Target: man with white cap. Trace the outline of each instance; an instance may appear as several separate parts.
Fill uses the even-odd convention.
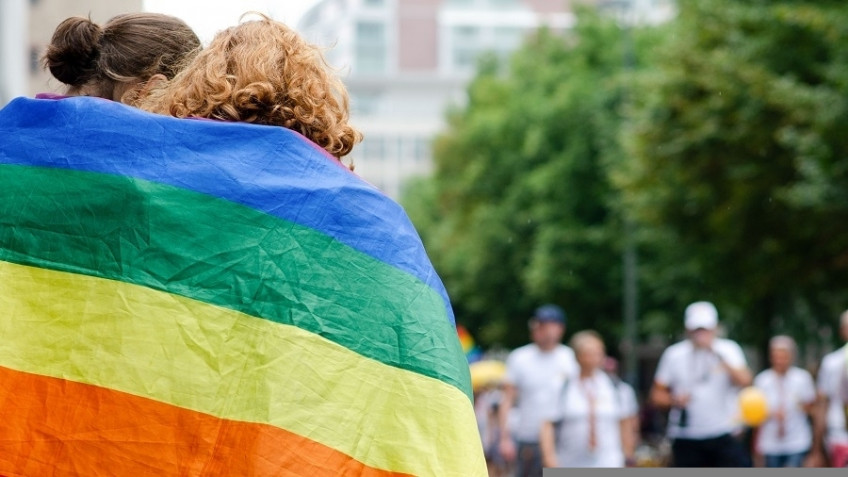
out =
[[[746,467],[751,465],[750,457],[741,444],[732,434],[737,428],[738,407],[736,397],[739,388],[750,385],[753,378],[741,348],[736,342],[716,337],[718,314],[714,304],[704,301],[689,304],[685,312],[686,339],[667,348],[660,359],[650,397],[654,405],[662,409],[670,409],[668,435],[672,440],[673,465],[677,467]]]
[[[558,396],[567,378],[577,374],[578,367],[573,350],[561,343],[566,327],[565,312],[557,305],[547,304],[536,309],[528,324],[533,342],[511,352],[506,363],[507,370],[504,380],[504,392],[499,412],[501,432],[499,449],[506,462],[516,461],[516,475],[520,477],[542,477],[542,458],[539,442],[542,423],[556,405]],[[513,405],[516,405],[514,422],[510,418]]]

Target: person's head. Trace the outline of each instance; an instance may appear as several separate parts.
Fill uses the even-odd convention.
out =
[[[790,368],[794,361],[796,353],[796,344],[793,338],[783,335],[779,335],[771,338],[769,345],[769,358],[772,368],[779,373],[783,374]]]
[[[65,20],[57,27],[43,58],[44,65],[55,78],[68,86],[68,94],[95,96],[118,101],[130,99],[124,96],[140,87],[153,76],[160,75],[165,79],[172,78],[201,47],[199,39],[189,26],[180,19],[167,15],[155,13],[132,13],[115,16],[102,27],[85,17],[72,17]]]
[[[606,357],[605,350],[605,346],[601,337],[598,333],[592,330],[584,330],[574,334],[570,341],[570,344],[575,353],[575,356],[581,370],[585,374],[589,374],[602,368]]]
[[[848,341],[848,309],[840,315],[840,330],[839,328],[840,336],[843,341]]]
[[[705,301],[691,303],[685,310],[685,318],[684,322],[688,337],[697,348],[707,348],[711,346],[716,333],[716,328],[718,324],[718,314],[716,308],[712,303]]]
[[[340,79],[331,73],[320,50],[307,42],[295,31],[282,23],[263,17],[257,20],[247,21],[218,33],[209,45],[168,84],[154,89],[137,103],[140,108],[157,113],[180,117],[196,117],[279,126],[297,131],[337,158],[344,157],[361,138],[361,134],[348,124],[349,109],[347,92]]]
[[[559,306],[551,304],[546,304],[536,309],[534,314],[529,323],[532,341],[543,350],[550,350],[556,347],[560,343],[565,331],[566,317],[565,313]]]
[[[619,364],[618,360],[610,356],[606,356],[604,360],[602,368],[606,372],[611,375],[617,375],[619,371]]]

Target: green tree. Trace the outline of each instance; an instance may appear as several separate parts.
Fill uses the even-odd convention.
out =
[[[434,142],[435,175],[411,186],[404,201],[448,289],[458,317],[484,345],[498,343],[511,347],[527,342],[526,321],[535,306],[553,301],[567,309],[570,329],[593,327],[613,338],[619,336],[621,323],[621,220],[616,208],[618,194],[609,181],[609,170],[623,160],[619,139],[622,103],[628,79],[624,63],[624,31],[613,22],[583,11],[574,30],[564,37],[544,30],[529,40],[504,70],[493,58],[483,63],[468,90],[468,105],[449,114],[449,128]],[[642,39],[636,38],[637,52],[642,49]]]
[[[666,237],[680,246],[658,257],[652,270],[673,269],[679,263],[689,284],[700,288],[701,296],[717,301],[737,339],[762,344],[772,332],[789,331],[802,338],[815,336],[816,322],[833,324],[840,308],[846,308],[845,285],[848,281],[848,136],[843,129],[848,122],[848,3],[840,1],[718,0],[681,0],[674,31],[643,85],[635,118],[627,135],[634,160],[618,173],[616,183],[624,187],[628,210],[635,210],[645,233]]]

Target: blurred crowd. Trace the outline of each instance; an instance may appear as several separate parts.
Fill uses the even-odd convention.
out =
[[[701,301],[690,304],[682,315],[686,338],[666,348],[659,359],[650,390],[640,406],[633,387],[619,377],[617,361],[606,354],[603,337],[591,329],[574,333],[567,346],[561,342],[566,330],[566,314],[559,306],[548,304],[538,308],[528,322],[531,342],[510,352],[505,361],[483,359],[471,364],[477,418],[490,476],[541,476],[543,467],[783,467],[848,467],[848,433],[846,423],[848,396],[848,344],[823,357],[816,376],[795,364],[797,349],[793,337],[777,335],[769,340],[769,367],[754,375],[738,342],[718,336],[719,314],[711,302]],[[645,421],[658,412],[666,423],[658,439],[644,438]],[[848,342],[848,310],[839,317],[840,337]]]

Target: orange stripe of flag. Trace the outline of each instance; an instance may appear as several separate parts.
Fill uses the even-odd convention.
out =
[[[0,426],[0,475],[175,475],[254,475],[271,476],[294,475],[335,475],[393,476],[408,475],[368,467],[350,456],[309,439],[270,425],[223,419],[110,389],[17,371],[0,366],[0,407],[3,411]]]

